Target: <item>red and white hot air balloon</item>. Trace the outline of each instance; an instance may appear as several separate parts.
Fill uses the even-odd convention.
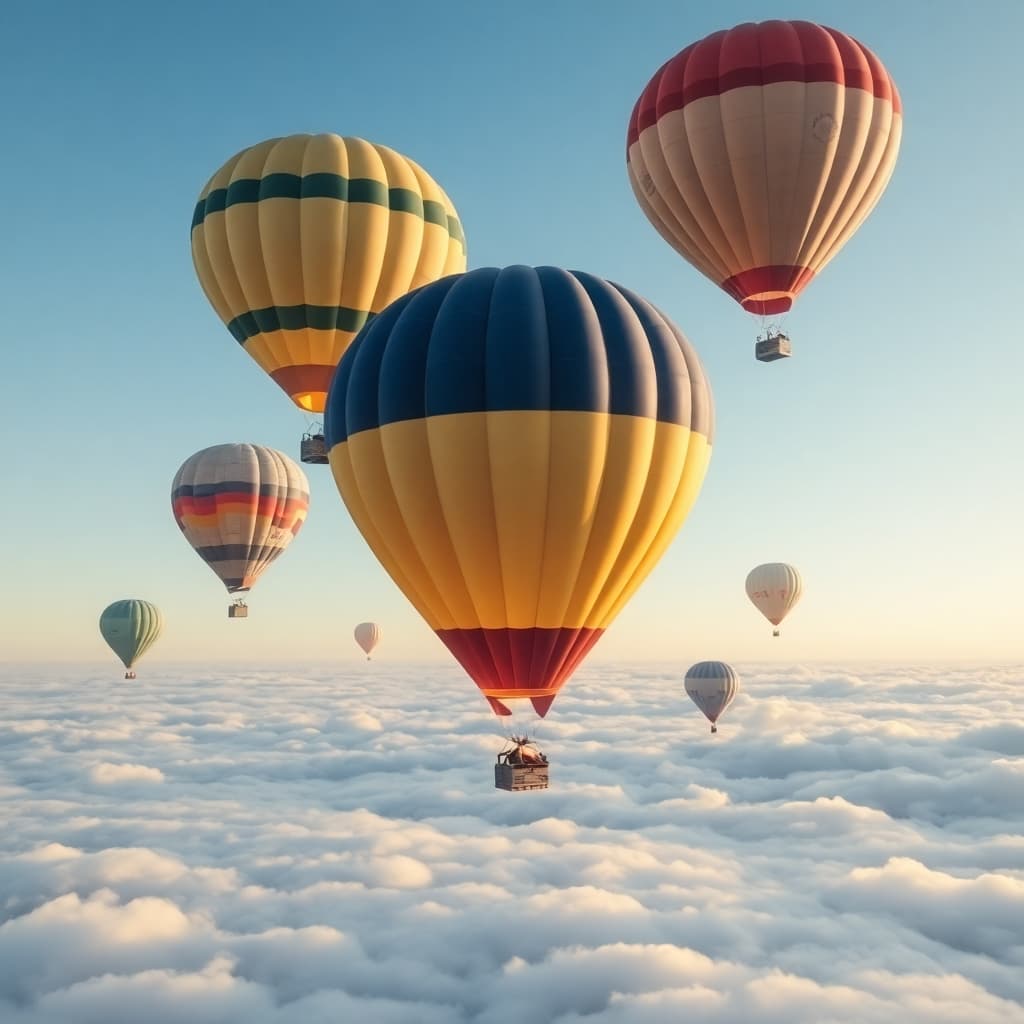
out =
[[[659,69],[636,102],[627,129],[627,164],[630,183],[641,209],[669,245],[751,313],[766,316],[787,312],[801,291],[821,272],[867,217],[883,193],[895,167],[902,131],[902,109],[897,87],[881,62],[867,47],[842,32],[805,21],[772,21],[744,24],[712,34],[680,51]],[[784,344],[759,347],[758,358],[766,361],[788,355],[788,338]]]

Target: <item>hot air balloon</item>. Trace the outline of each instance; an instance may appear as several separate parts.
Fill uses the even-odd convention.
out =
[[[777,20],[743,25],[714,33],[680,51],[657,71],[634,106],[627,132],[627,168],[633,192],[652,225],[680,255],[752,313],[764,316],[782,314],[855,232],[879,200],[893,172],[902,132],[901,102],[896,86],[877,56],[845,33],[808,22]],[[757,344],[757,358],[767,362],[789,354],[789,338],[769,329]]]
[[[799,573],[793,566],[782,563],[767,563],[755,567],[747,576],[745,585],[747,595],[755,607],[777,628],[802,596],[802,581]],[[773,630],[773,636],[779,636],[779,628]]]
[[[123,663],[126,670],[125,679],[136,679],[134,666],[158,638],[162,630],[162,617],[158,608],[149,602],[138,599],[122,599],[114,602],[105,608],[99,619],[99,629],[105,641]]]
[[[365,622],[357,625],[354,630],[354,637],[357,643],[367,656],[367,660],[371,660],[371,653],[381,640],[382,634],[381,628],[378,624],[371,622]]]
[[[738,673],[729,665],[719,661],[704,661],[691,666],[687,671],[684,682],[686,693],[711,723],[711,733],[717,733],[717,721],[721,715],[732,702],[739,691],[740,685]]]
[[[237,153],[216,172],[201,192],[193,216],[191,238],[193,262],[204,293],[235,339],[301,410],[321,414],[334,368],[357,332],[371,316],[408,291],[466,267],[465,237],[454,206],[439,185],[416,163],[389,148],[357,138],[325,134],[303,134],[267,140]],[[302,456],[304,462],[327,463],[322,435],[315,426],[303,437]]]
[[[681,332],[657,309],[633,292],[589,274],[546,267],[481,268],[425,286],[393,303],[365,327],[341,361],[330,392],[324,423],[333,475],[352,518],[385,569],[481,690],[496,715],[509,715],[509,702],[528,700],[540,716],[665,552],[697,498],[710,457],[713,423],[712,395],[698,356]]]
[[[284,552],[304,522],[309,506],[309,485],[301,468],[278,450],[251,444],[222,444],[201,450],[185,460],[173,480],[171,498],[174,517],[186,539],[222,581],[230,594],[249,592],[269,565]],[[228,607],[229,618],[247,617],[248,610],[242,598]]]

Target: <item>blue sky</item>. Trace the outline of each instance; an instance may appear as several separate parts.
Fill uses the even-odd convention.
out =
[[[546,3],[241,4],[8,3],[0,17],[0,76],[6,103],[0,258],[6,310],[0,420],[7,451],[0,547],[6,582],[0,594],[0,659],[105,660],[96,618],[117,597],[144,596],[165,610],[166,633],[149,660],[345,661],[358,657],[350,628],[367,617],[384,624],[383,658],[448,657],[375,561],[349,519],[326,468],[308,467],[313,498],[307,527],[251,594],[248,622],[226,620],[227,594],[181,537],[170,514],[169,483],[183,458],[206,445],[246,439],[295,455],[305,418],[238,348],[203,297],[190,262],[188,231],[194,201],[209,175],[234,151],[273,135],[328,130],[385,143],[421,163],[453,198],[466,229],[470,265],[551,264],[598,273],[638,291],[671,315],[701,352],[719,408],[715,451],[700,500],[674,546],[592,655],[592,660],[701,659],[1012,659],[1024,656],[1020,630],[1022,357],[1018,311],[1021,226],[1018,49],[1024,5],[991,2],[967,19],[959,3],[889,3]],[[630,108],[652,73],[679,48],[715,29],[770,17],[809,18],[854,34],[881,57],[903,93],[906,129],[895,176],[874,214],[802,297],[787,321],[796,357],[770,366],[752,359],[756,322],[666,246],[636,207],[624,170],[624,139]],[[803,571],[806,595],[777,641],[742,593],[748,568],[772,560],[792,561]]]

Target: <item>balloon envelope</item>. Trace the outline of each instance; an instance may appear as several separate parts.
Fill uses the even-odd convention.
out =
[[[739,676],[731,666],[719,661],[706,661],[695,664],[687,671],[684,684],[687,694],[712,724],[716,723],[719,717],[732,702],[739,691],[740,685]]]
[[[272,562],[284,552],[305,521],[309,504],[309,483],[298,465],[279,451],[256,444],[221,444],[201,450],[185,460],[173,480],[171,497],[174,517],[186,539],[222,581],[229,593],[249,591]]]
[[[341,361],[329,395],[324,425],[333,475],[355,523],[386,570],[480,688],[497,714],[508,714],[507,699],[529,698],[543,716],[558,691],[662,556],[696,500],[710,457],[714,415],[710,388],[694,348],[664,315],[635,293],[586,273],[518,266],[453,275],[401,298],[367,325]]]
[[[243,348],[303,410],[322,413],[330,379],[343,352],[368,318],[407,291],[466,267],[465,239],[455,208],[443,190],[419,165],[391,149],[358,138],[304,134],[266,140],[235,155],[221,167],[202,190],[194,212],[191,235],[193,261],[202,288],[214,309]]]
[[[100,614],[99,625],[101,635],[127,669],[131,669],[159,637],[163,625],[162,616],[158,608],[149,602],[137,599],[124,599],[112,603]]]
[[[382,634],[381,628],[378,624],[371,622],[365,622],[357,625],[354,630],[354,636],[357,643],[364,652],[369,656],[380,641]]]
[[[653,226],[677,252],[754,314],[783,313],[853,234],[879,200],[893,172],[902,134],[901,102],[896,86],[878,58],[859,42],[837,30],[803,21],[767,21],[716,32],[680,51],[657,71],[634,106],[627,132],[627,171],[636,199]]]
[[[765,563],[754,568],[748,575],[745,585],[747,595],[754,605],[773,625],[778,626],[802,597],[802,581],[799,573],[795,567],[784,563]]]

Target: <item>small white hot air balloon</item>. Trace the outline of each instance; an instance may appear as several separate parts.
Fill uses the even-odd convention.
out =
[[[684,686],[688,695],[711,723],[711,733],[717,733],[717,720],[731,703],[739,691],[740,685],[738,673],[729,665],[719,661],[707,661],[694,664],[686,673]]]
[[[755,567],[748,575],[746,581],[746,594],[759,611],[776,627],[778,627],[802,596],[802,581],[799,573],[793,566],[783,563],[767,563]],[[773,632],[773,636],[780,636],[777,628]]]
[[[357,625],[354,630],[354,636],[357,643],[367,656],[367,660],[371,660],[370,656],[372,651],[380,641],[382,634],[381,628],[377,623],[369,622],[365,622]]]

